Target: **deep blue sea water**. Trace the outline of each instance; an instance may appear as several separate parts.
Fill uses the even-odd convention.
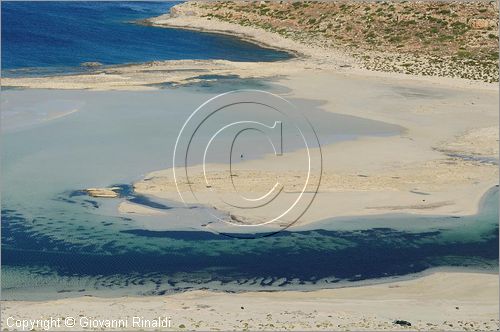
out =
[[[229,36],[174,29],[169,29],[140,25],[133,21],[164,14],[177,2],[67,1],[1,1],[2,51],[2,66],[3,74],[13,74],[12,69],[35,68],[39,72],[66,72],[77,69],[83,62],[99,62],[106,65],[176,59],[225,59],[235,61],[273,61],[287,58],[291,55],[284,52],[263,48],[251,43],[245,42]]]

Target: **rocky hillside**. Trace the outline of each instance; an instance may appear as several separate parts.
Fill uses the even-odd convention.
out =
[[[214,2],[190,2],[181,6],[188,6],[193,9],[191,14],[222,21],[260,28],[311,46],[341,50],[355,57],[365,68],[384,71],[438,76],[459,77],[490,82],[498,82],[498,4],[494,2],[438,2],[434,1],[418,2],[344,2],[292,1],[256,1],[250,2],[228,1],[216,1]]]

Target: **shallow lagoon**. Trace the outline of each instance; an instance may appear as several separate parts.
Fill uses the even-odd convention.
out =
[[[101,92],[77,91],[9,90],[2,95],[2,124],[4,133],[2,141],[2,290],[5,299],[53,298],[89,294],[114,295],[157,294],[194,288],[208,288],[234,291],[252,289],[310,289],[320,287],[335,287],[349,282],[404,275],[442,266],[462,266],[492,270],[498,266],[498,190],[494,189],[485,197],[481,211],[477,216],[454,218],[449,217],[381,216],[336,220],[336,224],[350,227],[332,228],[329,220],[318,223],[315,229],[302,229],[296,232],[283,232],[271,237],[244,240],[184,229],[175,231],[153,232],[141,227],[137,220],[117,215],[115,200],[94,199],[77,193],[83,188],[121,184],[128,185],[150,171],[170,167],[173,143],[183,122],[195,108],[215,93],[206,89],[180,88],[146,92]],[[326,113],[317,108],[321,103],[299,100],[293,102],[305,109],[323,144],[369,135],[396,135],[402,128],[378,122]],[[203,218],[202,207],[187,209],[173,202],[153,201],[164,205],[170,212],[183,218]],[[270,152],[263,149],[254,152],[253,158]],[[280,90],[269,82],[267,90]],[[140,198],[138,203],[147,204],[152,202]]]
[[[121,235],[130,237],[130,245],[120,247],[112,240],[106,248],[97,249],[91,246],[72,246],[62,241],[55,241],[46,236],[34,235],[22,226],[24,220],[4,214],[9,225],[3,228],[3,236],[14,238],[16,243],[4,245],[2,255],[3,265],[3,297],[11,299],[39,299],[86,295],[114,296],[123,295],[156,295],[192,289],[211,289],[228,291],[301,289],[306,290],[344,286],[357,282],[408,275],[437,267],[456,267],[497,272],[498,262],[498,209],[494,207],[498,200],[498,190],[494,189],[486,197],[479,215],[452,220],[454,227],[435,228],[425,232],[407,232],[384,228],[350,231],[338,231],[316,230],[296,232],[281,232],[271,237],[244,240],[203,232],[154,232],[135,229],[121,231]],[[447,217],[424,217],[418,222],[439,223],[450,223]],[[413,216],[400,216],[402,221],[410,221]]]

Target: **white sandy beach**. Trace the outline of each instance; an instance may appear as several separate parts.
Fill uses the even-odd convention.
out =
[[[310,71],[290,76],[278,82],[292,91],[284,97],[327,101],[322,110],[372,119],[398,125],[406,129],[401,135],[384,137],[366,137],[351,141],[322,146],[323,162],[323,173],[318,194],[311,207],[297,225],[303,225],[331,217],[368,215],[399,212],[434,215],[470,215],[477,212],[479,200],[487,190],[498,183],[498,168],[495,164],[481,162],[481,158],[498,158],[498,127],[494,125],[498,120],[498,91],[487,89],[450,87],[411,79],[397,80],[321,71]],[[279,175],[288,186],[284,191],[295,192],[302,184],[300,161],[303,156],[302,150],[285,156],[285,162],[273,163],[273,155],[261,160],[239,162],[238,172],[240,192],[250,195],[267,191]],[[173,200],[179,200],[171,169],[152,173],[146,176],[147,180],[136,183],[135,188],[139,192]],[[193,169],[192,185],[200,201],[222,208],[205,189],[202,168],[196,165]],[[208,177],[219,178],[223,175],[223,171],[210,173]],[[251,217],[252,211],[246,211],[242,217]],[[242,210],[229,210],[237,216]],[[477,159],[469,160],[460,156],[470,156]]]
[[[417,279],[376,285],[307,292],[251,292],[235,294],[195,291],[166,296],[143,297],[103,298],[88,297],[42,302],[26,302],[6,301],[2,302],[2,328],[6,329],[7,319],[45,319],[52,317],[64,319],[72,316],[76,321],[75,330],[81,330],[80,321],[84,324],[92,319],[105,324],[107,320],[124,320],[128,322],[128,330],[139,330],[132,327],[132,316],[140,316],[147,320],[169,317],[172,326],[161,330],[211,330],[326,330],[330,331],[369,330],[449,330],[457,331],[499,330],[498,276],[478,273],[438,272]],[[409,322],[412,326],[403,326],[394,323],[399,320]],[[63,326],[52,330],[72,330]],[[83,330],[103,330],[100,326]],[[123,330],[120,328],[104,328],[104,330]],[[140,330],[159,330],[154,328],[144,328]]]

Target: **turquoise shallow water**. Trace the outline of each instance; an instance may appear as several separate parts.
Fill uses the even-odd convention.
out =
[[[498,200],[498,191],[495,187],[485,198],[483,208],[478,215],[454,220],[444,217],[427,217],[414,220],[409,215],[399,216],[399,220],[426,223],[442,223],[443,227],[432,227],[426,232],[399,231],[389,228],[376,228],[353,231],[336,231],[318,230],[294,232],[281,232],[271,237],[249,240],[230,238],[205,232],[188,232],[176,231],[154,232],[137,229],[122,230],[100,248],[91,244],[92,232],[79,231],[79,235],[88,240],[86,245],[70,245],[68,241],[50,239],[50,235],[35,234],[27,229],[25,220],[13,211],[4,211],[2,260],[3,264],[2,292],[5,299],[40,299],[87,295],[115,296],[120,295],[156,295],[192,289],[211,289],[231,291],[256,290],[314,289],[344,286],[348,283],[407,275],[437,267],[450,266],[497,272],[498,262],[498,209],[494,207]],[[118,239],[129,241],[119,243]]]
[[[340,286],[346,283],[411,274],[433,267],[452,266],[494,271],[498,265],[498,189],[486,194],[480,214],[468,217],[418,217],[406,215],[379,216],[320,222],[315,227],[258,239],[237,239],[189,229],[154,231],[145,226],[144,221],[117,215],[115,203],[127,199],[139,199],[138,203],[152,204],[140,197],[132,196],[116,200],[94,199],[80,194],[79,189],[119,184],[128,185],[149,171],[170,167],[173,144],[179,128],[191,111],[214,94],[212,90],[180,89],[149,92],[101,92],[77,91],[11,90],[2,94],[2,124],[4,132],[2,143],[2,295],[7,299],[54,298],[86,294],[117,295],[159,294],[196,288],[206,288],[237,291],[255,289],[309,289]],[[307,110],[322,143],[331,143],[366,135],[393,135],[401,133],[401,128],[383,123],[322,112],[314,102],[297,100],[296,104]],[[187,209],[173,202],[153,200],[172,215],[191,220],[202,217],[203,206]],[[268,82],[266,89],[281,89]],[[270,151],[256,151],[255,157]],[[343,223],[350,227],[336,227]]]
[[[69,240],[68,230],[98,224],[102,221],[94,215],[104,214],[113,209],[106,200],[99,202],[102,208],[96,211],[86,208],[93,204],[84,200],[75,204],[68,204],[72,191],[93,187],[103,187],[115,184],[127,184],[140,179],[149,172],[170,167],[175,139],[182,124],[191,112],[215,94],[204,92],[194,92],[191,88],[150,92],[105,92],[24,90],[4,92],[2,100],[3,147],[2,151],[3,189],[2,195],[4,208],[20,211],[29,220],[48,215],[52,218],[71,217],[64,222],[64,227],[34,222],[31,226],[36,229],[44,228],[53,237],[61,237]],[[323,143],[350,139],[362,135],[385,135],[399,133],[399,127],[353,117],[331,114],[320,111],[313,102],[296,101],[298,105],[307,108]],[[268,145],[260,146],[260,137],[249,137],[245,145],[253,147],[246,154],[250,159],[271,152]],[[298,147],[286,145],[285,152]],[[59,117],[75,109],[80,111]]]

